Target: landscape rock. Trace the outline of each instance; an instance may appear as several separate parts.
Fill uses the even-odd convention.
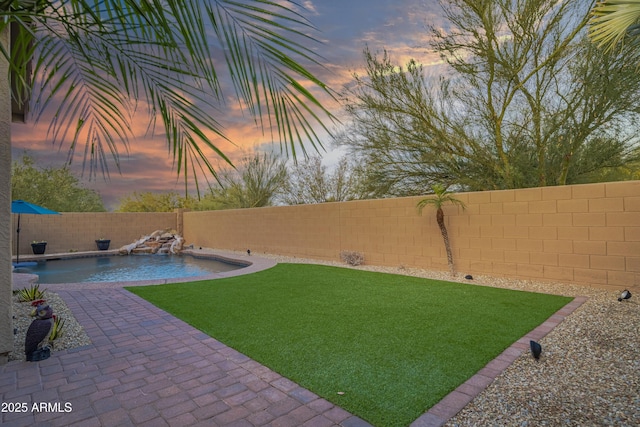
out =
[[[149,235],[141,237],[141,238],[130,244],[122,246],[119,250],[120,254],[142,253],[153,254],[178,254],[183,250],[184,238],[178,234],[175,230],[157,230]]]

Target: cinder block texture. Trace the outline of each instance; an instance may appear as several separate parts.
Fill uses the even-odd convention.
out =
[[[110,249],[116,249],[154,231],[177,228],[177,215],[174,211],[170,213],[63,213],[59,215],[38,215],[22,214],[20,220],[20,254],[28,254],[32,253],[30,244],[34,241],[47,241],[46,253],[64,253],[72,251],[90,251],[97,250],[95,240],[104,238],[111,240]],[[16,251],[15,232],[17,225],[17,215],[12,213],[13,246],[13,255]]]
[[[47,253],[95,249],[94,239],[103,237],[112,239],[112,247],[119,247],[157,229],[182,229],[187,242],[202,247],[269,253],[308,258],[339,261],[340,251],[356,251],[364,254],[365,263],[439,270],[447,270],[447,260],[435,210],[427,206],[420,215],[415,205],[424,197],[402,198],[202,212],[145,213],[69,213],[53,216],[23,215],[21,226],[21,253],[29,253],[31,240],[48,240]],[[527,279],[531,278],[616,288],[637,286],[640,279],[640,181],[630,181],[532,189],[462,193],[455,196],[466,203],[466,210],[454,205],[444,206],[445,221],[457,271],[461,274],[490,274]]]
[[[456,206],[445,207],[445,220],[457,271],[461,274],[487,274],[558,281],[616,288],[624,286],[623,278],[638,280],[640,225],[640,181],[470,193],[461,193],[456,196],[467,204],[466,210]],[[247,250],[338,261],[342,250],[363,252],[366,263],[443,270],[447,270],[446,253],[434,210],[427,207],[419,214],[415,206],[422,197],[401,198],[287,207],[276,207],[242,210],[185,213],[185,234],[187,240],[203,246],[235,250]],[[626,283],[631,287],[639,283]]]

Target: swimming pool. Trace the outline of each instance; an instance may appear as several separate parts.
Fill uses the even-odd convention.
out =
[[[231,271],[246,267],[246,264],[226,262],[217,259],[196,257],[189,255],[133,255],[123,256],[106,256],[70,258],[40,261],[36,265],[16,268],[13,272],[35,274],[39,276],[39,282],[47,284],[93,282],[120,282],[165,279],[206,276],[216,273]]]

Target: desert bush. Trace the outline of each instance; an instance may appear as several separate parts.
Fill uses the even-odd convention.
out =
[[[356,266],[360,265],[364,263],[364,256],[362,253],[355,251],[341,251],[340,256],[341,260],[349,265]]]
[[[52,346],[55,340],[63,336],[63,331],[65,324],[65,320],[61,317],[53,315],[54,321],[49,337],[49,342]]]
[[[18,292],[21,301],[25,302],[29,302],[41,299],[45,292],[39,289],[39,284],[35,284],[28,288],[20,289]]]

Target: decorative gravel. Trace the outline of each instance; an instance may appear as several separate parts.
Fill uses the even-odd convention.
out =
[[[543,351],[540,360],[534,360],[528,352],[523,354],[490,385],[459,413],[445,425],[450,427],[457,426],[632,426],[640,426],[640,286],[628,286],[633,295],[629,300],[617,302],[619,292],[576,285],[473,275],[473,280],[464,280],[465,271],[454,279],[447,273],[401,267],[386,267],[362,265],[353,268],[474,284],[519,290],[571,296],[585,296],[589,299],[540,341]],[[54,351],[89,344],[89,340],[64,303],[55,293],[47,292],[46,298],[56,313],[66,318],[65,335],[55,344]],[[14,321],[18,331],[15,340],[15,350],[10,359],[24,360],[24,335],[32,319],[28,315],[30,308],[29,303],[19,303],[14,295]],[[258,255],[264,257],[274,259],[278,262],[311,263],[349,267],[343,263],[263,254]]]
[[[536,361],[527,353],[522,355],[507,369],[482,393],[445,425],[452,426],[505,425],[532,426],[640,426],[640,306],[637,291],[629,301],[617,302],[617,292],[583,288],[577,289],[563,285],[538,285],[532,286],[532,290],[576,295],[580,293],[590,298],[540,341],[543,351],[541,359]]]
[[[77,321],[63,300],[55,293],[46,291],[43,298],[51,306],[55,315],[65,320],[62,336],[56,339],[52,348],[52,353],[58,351],[69,349],[91,344],[92,343],[82,327]],[[31,302],[20,302],[17,294],[12,296],[13,302],[13,320],[14,328],[17,333],[14,336],[14,349],[9,355],[9,360],[25,360],[24,348],[26,332],[33,320],[29,315],[32,309]]]

